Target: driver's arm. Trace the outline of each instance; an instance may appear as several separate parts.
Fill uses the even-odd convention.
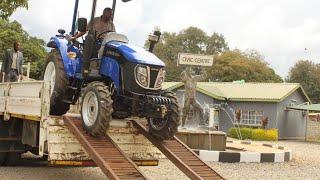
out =
[[[86,34],[88,30],[89,30],[91,25],[91,21],[90,21],[87,26],[87,28],[86,32],[84,32],[78,31],[73,37],[72,36],[70,40],[72,40],[72,41],[77,39],[77,38],[81,37]]]
[[[86,32],[82,32],[78,31],[75,35],[76,36],[71,37],[71,40],[75,40],[80,37],[82,37],[85,33],[86,35]]]

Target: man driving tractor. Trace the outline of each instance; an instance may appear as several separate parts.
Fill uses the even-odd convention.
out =
[[[93,22],[89,22],[87,27],[87,31],[89,30],[92,25],[96,33],[96,38],[100,36],[101,37],[105,37],[100,35],[108,32],[115,32],[115,27],[112,20],[113,12],[111,8],[108,7],[103,10],[103,14],[99,17],[94,18]],[[87,32],[79,32],[81,31],[77,32],[75,36],[70,39],[71,40],[75,40],[78,38],[83,36]]]

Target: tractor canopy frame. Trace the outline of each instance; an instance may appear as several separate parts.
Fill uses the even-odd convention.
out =
[[[76,29],[77,13],[78,13],[79,1],[81,0],[75,0],[74,12],[73,15],[72,26],[70,34],[73,35],[75,35]],[[92,23],[94,18],[96,9],[97,0],[93,0],[93,2],[91,14],[91,18],[90,19]],[[112,21],[113,21],[115,13],[116,6],[117,0],[113,0],[112,9],[113,13],[112,17]],[[122,0],[122,2],[128,2],[132,0],[130,0]]]

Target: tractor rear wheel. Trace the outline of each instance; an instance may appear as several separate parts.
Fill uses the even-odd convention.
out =
[[[53,115],[62,115],[66,113],[69,109],[70,108],[70,104],[63,101],[65,97],[67,91],[67,87],[69,84],[65,71],[62,58],[58,50],[54,49],[49,54],[46,61],[45,72],[44,70],[43,79],[45,81],[49,81],[51,86],[50,96],[50,114]]]
[[[101,82],[93,82],[88,84],[86,88],[82,97],[81,110],[81,116],[82,124],[84,128],[90,135],[95,136],[104,136],[109,126],[109,124],[112,119],[113,107],[112,105],[113,101],[108,86]]]
[[[178,126],[180,125],[180,111],[177,98],[175,94],[170,91],[166,91],[161,95],[170,99],[171,99],[171,104],[167,105],[167,112],[164,118],[148,118],[148,123],[149,131],[154,137],[158,139],[163,140],[171,139],[175,134],[178,130]]]

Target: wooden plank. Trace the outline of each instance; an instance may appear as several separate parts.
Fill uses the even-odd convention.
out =
[[[24,82],[14,83],[10,83],[9,94],[9,96],[14,97],[27,97],[40,98],[40,93],[43,86],[44,81],[36,81],[32,82]]]
[[[6,108],[6,112],[12,114],[18,114],[32,116],[41,116],[41,102],[40,98],[35,98],[17,97],[9,96],[7,99]]]

